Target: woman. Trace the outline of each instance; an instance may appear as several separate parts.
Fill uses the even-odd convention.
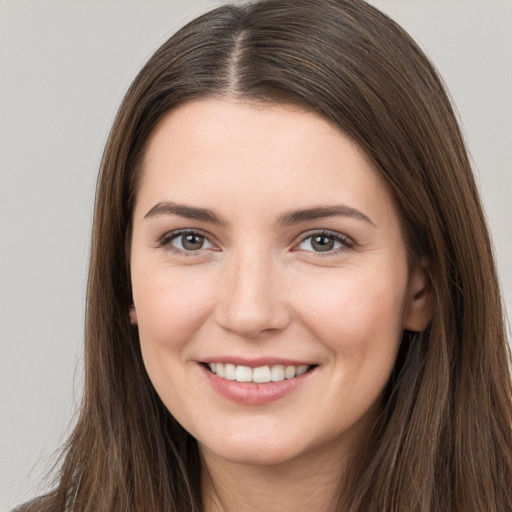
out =
[[[240,7],[221,7],[188,24],[157,51],[134,81],[123,102],[107,143],[98,185],[88,290],[85,393],[79,421],[66,447],[58,486],[53,493],[28,505],[27,510],[187,510],[496,511],[512,510],[512,413],[508,347],[491,247],[470,165],[450,103],[432,66],[403,30],[377,10],[357,0],[267,0]]]

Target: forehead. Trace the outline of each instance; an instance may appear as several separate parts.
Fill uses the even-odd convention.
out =
[[[171,200],[177,195],[180,201],[200,202],[202,206],[215,209],[221,207],[242,210],[253,206],[255,211],[265,212],[263,205],[287,209],[310,206],[310,204],[357,203],[357,207],[373,211],[378,204],[388,215],[393,203],[382,178],[364,151],[352,140],[326,119],[295,105],[277,105],[235,100],[201,99],[184,104],[168,113],[155,128],[148,141],[136,203]]]

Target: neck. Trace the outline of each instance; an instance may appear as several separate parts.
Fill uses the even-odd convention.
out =
[[[203,500],[205,512],[253,512],[265,510],[267,512],[288,512],[292,510],[313,510],[319,512],[330,512],[338,508],[337,505],[340,501],[340,492],[348,463],[346,455],[334,460],[331,453],[326,456],[319,454],[307,454],[297,459],[274,465],[247,465],[229,461],[217,457],[202,446],[201,450],[203,461]]]

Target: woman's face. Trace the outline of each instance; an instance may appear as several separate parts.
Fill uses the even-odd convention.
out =
[[[363,439],[378,412],[379,398],[392,371],[403,330],[422,330],[429,321],[423,271],[419,268],[409,269],[404,241],[395,206],[380,176],[360,148],[323,118],[295,107],[206,99],[196,100],[175,109],[163,119],[152,134],[145,158],[134,211],[131,262],[134,308],[129,315],[139,328],[142,355],[153,385],[170,412],[194,436],[207,456],[247,464],[274,464],[324,453],[339,456]]]

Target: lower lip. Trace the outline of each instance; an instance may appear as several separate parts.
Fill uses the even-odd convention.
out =
[[[244,383],[229,380],[219,377],[201,364],[202,371],[215,391],[222,396],[232,401],[246,405],[264,405],[283,398],[297,390],[314,372],[315,368],[297,377],[277,382],[259,383]]]

